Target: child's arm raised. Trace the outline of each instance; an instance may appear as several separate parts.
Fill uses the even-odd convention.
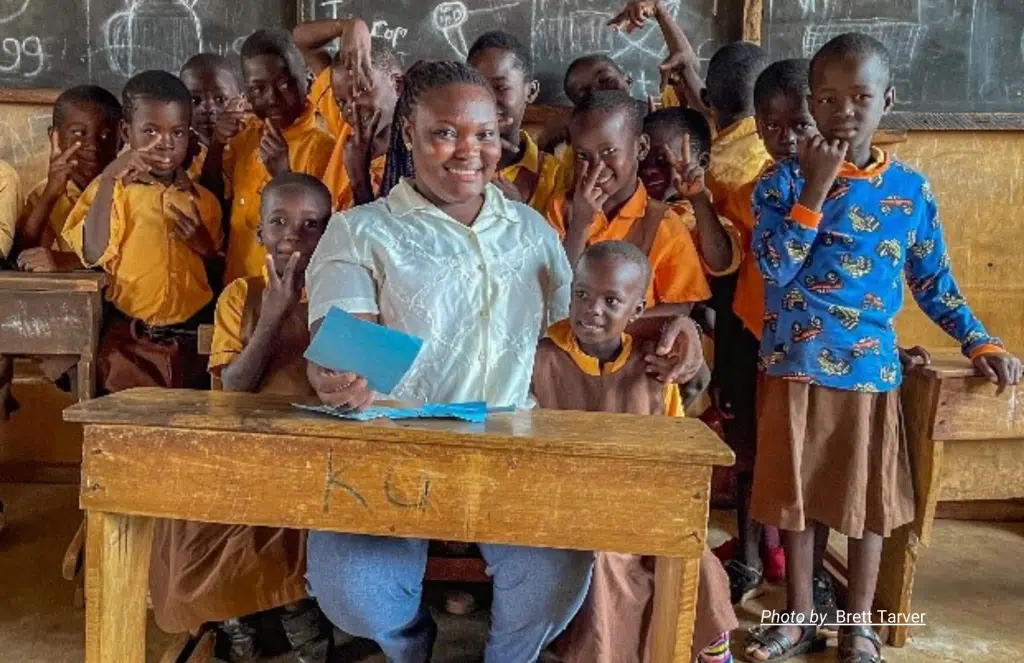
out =
[[[372,153],[373,141],[379,127],[382,113],[378,108],[370,117],[366,117],[366,111],[361,107],[357,106],[352,113],[355,123],[352,133],[344,146],[344,158],[345,168],[349,178],[355,206],[371,203],[374,199],[373,181],[370,172]]]
[[[913,237],[906,250],[905,273],[913,295],[921,309],[937,324],[961,345],[964,354],[971,358],[976,368],[986,377],[999,386],[999,393],[1009,385],[1017,384],[1022,378],[1020,360],[1006,352],[999,340],[988,333],[981,322],[970,309],[953,276],[936,204],[930,196],[926,196],[927,208]]]
[[[797,275],[809,253],[818,233],[818,227],[822,218],[822,207],[843,162],[847,147],[846,142],[828,141],[818,135],[801,143],[799,147],[799,162],[805,178],[803,188],[797,201],[793,201],[793,193],[797,183],[784,164],[776,168],[771,175],[759,182],[754,193],[753,205],[757,221],[752,242],[753,253],[766,282],[780,287],[789,284]]]
[[[682,142],[682,155],[678,160],[667,146],[662,146],[663,153],[673,169],[673,184],[680,196],[691,203],[694,211],[700,253],[711,272],[722,275],[728,272],[735,260],[734,242],[720,220],[708,195],[705,184],[705,171],[692,157],[692,153],[689,135],[684,134]]]
[[[78,141],[64,151],[60,151],[58,134],[55,129],[50,136],[51,148],[49,166],[46,185],[36,205],[33,206],[19,227],[15,239],[15,250],[19,252],[39,246],[50,216],[56,203],[65,192],[76,162],[73,157],[82,144]]]
[[[596,215],[602,212],[603,206],[610,196],[596,184],[605,168],[604,163],[599,161],[592,166],[589,161],[577,160],[576,177],[567,212],[564,245],[570,264],[576,265],[586,248],[586,242],[590,227]]]
[[[372,79],[370,48],[370,31],[364,20],[357,18],[349,19],[321,20],[299,24],[293,31],[293,37],[314,75],[318,75],[327,66],[322,55],[329,44],[336,39],[340,41],[339,58],[349,71],[354,73],[363,87],[372,87]]]
[[[161,138],[155,136],[152,142],[143,148],[126,150],[105,168],[100,176],[96,194],[85,218],[82,239],[82,258],[87,265],[96,265],[107,251],[111,235],[111,216],[113,201],[114,188],[117,181],[127,178],[139,183],[154,183],[150,171],[155,159],[151,153]]]

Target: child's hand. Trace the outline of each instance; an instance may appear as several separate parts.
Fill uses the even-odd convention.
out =
[[[194,252],[204,258],[214,257],[218,249],[210,233],[202,222],[200,213],[197,205],[193,199],[191,210],[186,212],[172,202],[169,206],[173,216],[174,226],[171,232]]]
[[[638,29],[643,28],[648,20],[655,17],[660,3],[656,0],[630,0],[624,9],[606,24],[615,31],[623,31],[629,34]]]
[[[346,168],[350,174],[355,170],[362,172],[367,169],[370,161],[374,139],[380,126],[381,110],[377,109],[369,118],[362,107],[357,105],[350,114],[354,121],[353,131],[345,145],[345,152]]]
[[[659,65],[660,81],[660,86],[662,89],[677,86],[683,84],[684,74],[687,67],[694,67],[694,63],[691,57],[685,52],[679,51],[671,54]]]
[[[285,268],[283,276],[278,276],[273,257],[266,255],[266,266],[269,282],[263,293],[260,319],[267,319],[273,322],[280,322],[301,299],[302,279],[296,276],[297,268],[301,256],[300,252],[294,252],[289,258]]]
[[[690,199],[705,192],[705,170],[699,163],[693,160],[689,134],[684,133],[682,139],[682,153],[680,158],[676,157],[666,145],[661,148],[666,159],[672,168],[672,182],[679,195],[686,199]]]
[[[687,316],[675,316],[663,326],[661,338],[654,354],[646,356],[647,372],[662,382],[680,384],[688,381],[698,374],[704,365],[702,344],[696,324]]]
[[[265,123],[265,128],[260,141],[258,157],[272,177],[290,171],[288,148],[288,144],[280,130],[268,119]]]
[[[46,273],[55,272],[59,270],[53,254],[50,250],[42,247],[35,247],[22,251],[17,258],[17,266],[22,271],[31,272]]]
[[[597,184],[606,169],[604,163],[600,161],[593,165],[586,161],[578,161],[576,167],[577,171],[572,196],[568,225],[578,230],[584,230],[590,226],[596,214],[601,213],[604,205],[611,196]]]
[[[798,160],[806,180],[805,192],[812,204],[807,206],[815,211],[819,211],[844,162],[849,145],[846,141],[836,140],[827,140],[819,134],[801,141],[797,146]]]
[[[307,376],[311,385],[322,403],[335,408],[348,411],[358,411],[363,410],[370,406],[374,399],[374,393],[368,386],[366,379],[353,373],[340,373],[317,365],[310,362],[307,367]]]
[[[214,134],[214,139],[217,143],[226,144],[240,132],[245,123],[247,114],[251,112],[251,106],[244,97],[239,96],[226,102],[224,110],[219,116],[215,125]]]
[[[973,363],[976,369],[993,383],[997,385],[997,395],[1001,395],[1007,386],[1017,385],[1021,381],[1022,375],[1022,365],[1020,359],[1008,352],[999,352],[995,353],[983,354],[974,359]]]
[[[930,364],[931,359],[930,354],[926,349],[921,346],[916,346],[906,349],[899,347],[898,350],[899,359],[904,373],[908,372],[919,366],[926,366]]]
[[[160,140],[159,136],[154,136],[150,143],[138,149],[130,148],[125,150],[112,162],[105,169],[103,175],[117,180],[122,180],[128,183],[152,184],[156,181],[149,173],[154,168],[168,168],[170,163],[168,158],[158,156],[155,151],[156,146]]]
[[[371,51],[371,34],[365,22],[361,20],[352,20],[339,41],[338,59],[352,78],[357,91],[369,90],[373,88],[373,79]]]
[[[51,133],[50,140],[51,144],[50,159],[46,186],[43,193],[43,199],[55,200],[65,193],[73,169],[78,163],[73,157],[81,146],[81,142],[76,142],[64,151],[60,151],[58,134],[56,130]]]

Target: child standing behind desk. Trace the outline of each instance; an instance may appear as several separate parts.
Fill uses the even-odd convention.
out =
[[[69,216],[62,236],[87,267],[100,267],[112,276],[106,295],[114,309],[105,326],[97,359],[98,384],[107,393],[140,386],[185,387],[202,384],[205,372],[197,352],[196,331],[201,311],[213,300],[204,262],[216,256],[222,243],[221,210],[215,196],[189,179],[184,169],[190,143],[191,95],[179,78],[163,71],[146,71],[127,81],[122,95],[129,148],[103,170],[83,194]]]
[[[553,325],[537,348],[531,390],[540,408],[673,416],[683,417],[683,405],[678,386],[658,381],[646,373],[643,348],[635,347],[625,328],[641,316],[651,271],[645,255],[632,244],[620,240],[592,244],[579,260],[573,282],[569,318]],[[591,585],[583,606],[556,648],[564,663],[638,663],[648,660],[649,615],[653,599],[654,581],[653,559],[629,554],[598,553]],[[690,659],[705,663],[730,661],[728,632],[738,626],[729,597],[728,580],[718,560],[707,549],[701,561],[696,623]],[[696,370],[702,363],[698,334],[691,323],[688,350]]]
[[[821,48],[810,64],[811,111],[820,134],[799,143],[797,157],[773,165],[757,186],[752,204],[757,219],[752,246],[766,285],[766,313],[760,352],[765,373],[758,391],[758,447],[754,473],[751,516],[783,530],[787,562],[787,610],[807,616],[813,610],[812,585],[815,530],[833,528],[848,537],[850,567],[848,612],[870,617],[884,537],[914,519],[915,507],[908,447],[901,433],[899,390],[902,374],[893,322],[903,303],[904,275],[920,307],[960,344],[977,369],[1002,388],[1020,381],[1022,365],[989,334],[968,307],[954,279],[933,194],[925,177],[871,145],[872,136],[894,102],[889,53],[876,39],[855,33],[838,36]],[[753,660],[779,660],[820,646],[813,627],[782,626],[752,632],[746,654]],[[839,659],[844,663],[880,663],[882,649],[875,631],[862,623],[839,627]]]
[[[110,92],[97,86],[85,85],[71,88],[61,93],[54,104],[52,125],[49,129],[51,147],[48,177],[29,193],[25,207],[18,221],[18,231],[15,239],[18,267],[25,271],[42,272],[65,271],[83,268],[81,261],[61,235],[70,214],[84,191],[116,157],[120,146],[122,106]]]
[[[261,275],[266,253],[255,238],[260,220],[260,197],[263,188],[273,176],[289,171],[306,173],[318,178],[323,176],[335,146],[331,136],[317,127],[314,109],[307,99],[306,69],[300,52],[288,32],[275,30],[258,30],[247,38],[240,51],[247,99],[257,119],[247,115],[237,106],[224,112],[218,122],[215,141],[209,150],[200,181],[212,191],[232,200],[225,280],[227,284],[238,278]]]
[[[216,622],[231,644],[231,660],[235,663],[257,660],[256,613],[283,607],[282,622],[287,636],[301,663],[327,663],[332,635],[315,604],[307,598],[305,576],[306,532],[296,530],[157,520],[150,574],[150,588],[156,621],[163,631],[197,633],[205,623]],[[258,237],[267,250],[264,276],[240,278],[229,285],[218,299],[209,369],[215,383],[227,391],[280,394],[297,397],[314,394],[305,375],[307,369],[303,354],[309,343],[304,273],[309,260],[326,227],[331,211],[330,193],[322,183],[306,174],[286,173],[273,178],[264,191]]]
[[[201,175],[208,150],[215,140],[216,125],[222,113],[226,110],[228,102],[239,97],[238,83],[227,59],[220,55],[211,53],[201,53],[189,58],[180,70],[180,78],[192,94],[194,137],[192,159],[188,169],[189,175],[196,181]]]

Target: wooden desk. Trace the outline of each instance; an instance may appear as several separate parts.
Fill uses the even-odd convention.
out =
[[[103,290],[107,283],[107,276],[102,273],[87,271],[47,274],[4,271],[0,273],[0,301],[4,302],[0,310],[0,353],[8,355],[59,356],[77,357],[77,398],[84,401],[95,394],[95,362],[102,320]]]
[[[916,521],[898,529],[885,541],[875,600],[876,607],[909,614],[916,562],[923,546],[929,545],[937,503],[943,501],[1001,500],[1024,497],[1024,404],[1020,400],[1024,387],[1009,388],[1000,396],[996,396],[996,388],[986,379],[977,376],[969,361],[953,351],[932,354],[932,364],[908,373],[900,390],[908,443],[912,457],[916,503]],[[889,629],[889,645],[902,646],[906,643],[909,628],[904,626]]]
[[[493,415],[486,425],[432,421],[355,423],[299,411],[286,398],[214,392],[136,389],[75,405],[64,412],[66,420],[85,424],[81,502],[89,517],[86,568],[86,663],[142,663],[145,650],[146,598],[153,517],[338,531],[395,536],[649,554],[659,556],[653,622],[654,663],[689,663],[700,556],[705,546],[711,466],[732,464],[733,453],[698,420],[550,411]]]

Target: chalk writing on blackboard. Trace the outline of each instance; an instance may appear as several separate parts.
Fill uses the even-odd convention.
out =
[[[198,0],[129,0],[127,8],[114,14],[107,19],[104,30],[104,49],[110,70],[125,77],[129,77],[140,71],[152,69],[175,71],[190,55],[200,52],[202,43],[202,26],[199,18],[193,8]]]

